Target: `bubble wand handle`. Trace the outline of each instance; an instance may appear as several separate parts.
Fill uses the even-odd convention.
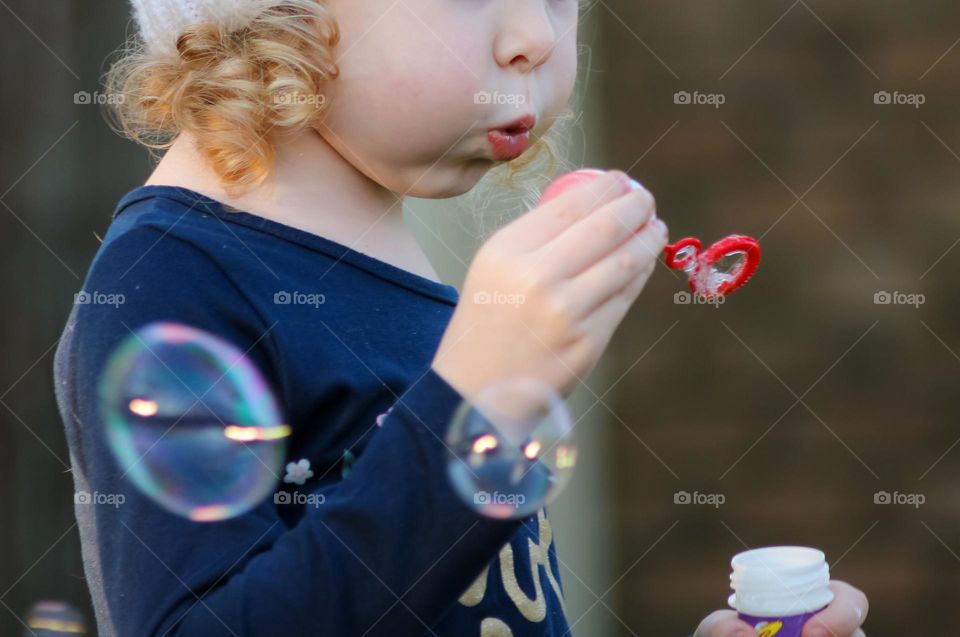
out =
[[[737,234],[725,237],[703,251],[700,239],[689,237],[664,247],[666,266],[684,271],[688,277],[691,290],[697,294],[708,297],[725,296],[743,286],[755,273],[760,263],[761,253],[759,242],[751,237]],[[555,198],[571,187],[587,183],[603,175],[604,171],[596,169],[582,169],[563,174],[550,183],[544,190],[540,199],[541,204]],[[726,259],[736,259],[735,264],[728,269],[721,269],[720,264]],[[634,188],[641,188],[640,184],[634,180]]]

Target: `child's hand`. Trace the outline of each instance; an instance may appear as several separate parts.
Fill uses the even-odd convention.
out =
[[[843,582],[831,581],[829,586],[836,596],[828,607],[806,622],[801,637],[865,637],[865,633],[860,627],[866,619],[869,606],[868,601],[863,592]],[[713,613],[702,621],[693,637],[754,637],[755,633],[748,624],[738,619],[735,610],[720,610]]]
[[[499,230],[479,250],[466,277],[459,304],[442,339],[433,362],[434,370],[469,400],[490,383],[516,376],[535,377],[565,395],[595,366],[615,330],[653,272],[658,256],[667,242],[667,227],[655,218],[655,200],[644,188],[634,190],[623,171],[609,171],[599,178],[571,188]]]

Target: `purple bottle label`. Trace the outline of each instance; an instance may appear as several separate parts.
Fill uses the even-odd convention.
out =
[[[801,637],[801,632],[806,621],[822,610],[822,609],[804,614],[784,617],[759,617],[738,613],[739,618],[752,626],[759,637]]]

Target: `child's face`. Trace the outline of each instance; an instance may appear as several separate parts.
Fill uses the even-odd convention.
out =
[[[360,171],[392,191],[422,197],[447,197],[465,193],[498,161],[510,156],[510,144],[499,144],[499,156],[487,135],[490,129],[506,126],[526,115],[533,115],[537,122],[530,135],[531,143],[546,130],[570,98],[576,77],[577,0],[325,0],[341,27],[341,41],[336,52],[340,75],[328,88],[328,112],[319,134]]]

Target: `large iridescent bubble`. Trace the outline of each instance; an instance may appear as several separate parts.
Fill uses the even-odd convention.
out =
[[[217,521],[240,515],[261,503],[275,489],[283,464],[290,427],[285,424],[275,399],[264,378],[245,353],[224,340],[205,331],[177,323],[157,321],[130,334],[109,357],[99,387],[100,405],[109,444],[125,476],[131,480],[141,491],[170,512],[195,521]]]
[[[31,637],[59,637],[83,635],[87,634],[85,618],[73,605],[57,600],[41,600],[31,606],[26,615],[24,624],[25,628],[24,635]]]

